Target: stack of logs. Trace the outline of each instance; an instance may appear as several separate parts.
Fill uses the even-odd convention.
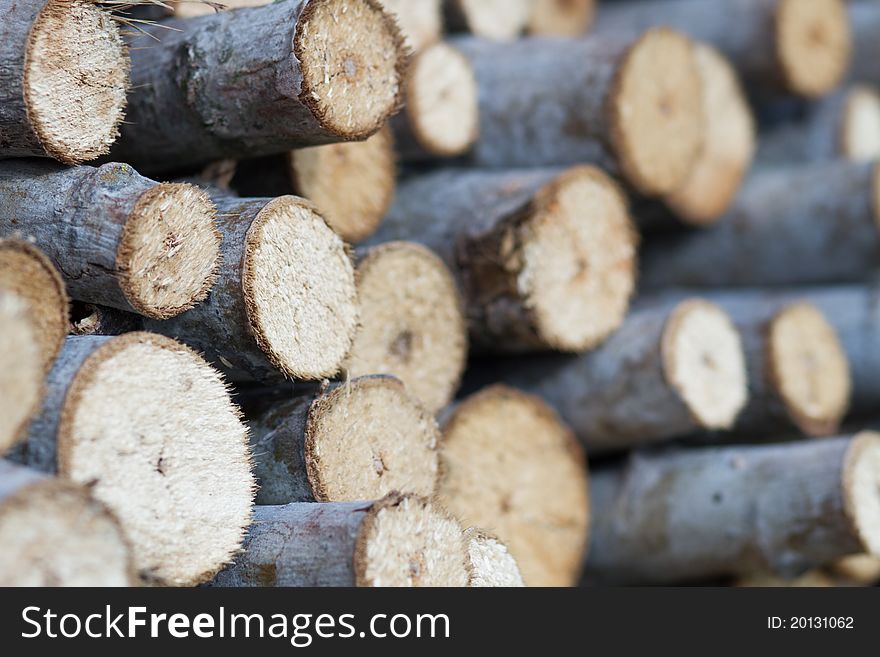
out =
[[[0,0],[0,455],[0,585],[431,586],[570,586],[580,583],[728,583],[746,586],[871,584],[880,581],[880,434],[871,432],[880,393],[880,168],[880,4],[864,0],[248,0],[118,3],[95,0]]]

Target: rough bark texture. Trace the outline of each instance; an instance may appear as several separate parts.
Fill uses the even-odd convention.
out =
[[[593,515],[592,539],[587,568],[594,576],[608,581],[638,583],[671,583],[720,575],[771,572],[794,575],[842,556],[858,552],[864,547],[848,515],[844,483],[847,455],[854,441],[848,437],[775,446],[695,450],[656,454],[634,454],[624,467],[595,471],[590,478]]]
[[[850,0],[847,4],[853,36],[853,53],[850,71],[850,79],[859,82],[869,82],[880,85],[880,40],[876,37],[880,30],[880,6],[872,0]]]
[[[653,289],[672,286],[774,286],[796,284],[858,281],[872,273],[880,260],[876,206],[875,166],[842,162],[756,173],[747,182],[728,212],[715,227],[701,232],[649,245],[643,252],[641,282],[644,287]]]

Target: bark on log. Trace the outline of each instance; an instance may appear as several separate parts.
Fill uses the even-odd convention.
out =
[[[193,585],[210,579],[237,552],[250,519],[255,485],[251,470],[247,431],[220,375],[192,350],[167,338],[146,333],[133,333],[118,337],[69,337],[48,379],[43,406],[30,427],[28,439],[13,456],[29,466],[89,486],[94,497],[107,505],[118,517],[132,544],[135,566],[142,577],[166,585]]]
[[[539,399],[503,386],[494,386],[467,398],[451,410],[442,426],[443,436],[440,446],[440,474],[437,487],[438,500],[466,526],[487,527],[506,544],[519,565],[525,583],[530,586],[572,586],[577,582],[586,545],[590,511],[587,489],[587,472],[583,454],[569,428],[561,423],[554,411]]]
[[[594,0],[531,0],[532,8],[527,28],[528,32],[534,35],[572,37],[579,36],[587,32],[593,22],[596,4]]]
[[[538,395],[556,409],[591,453],[617,451],[708,430],[731,429],[747,401],[747,371],[741,339],[729,316],[716,306],[704,300],[693,298],[670,307],[661,306],[634,311],[608,341],[594,351],[577,357],[543,357],[500,365],[489,370],[495,378]]]
[[[663,0],[639,2],[622,2],[603,8],[598,14],[595,28],[597,32],[643,29],[663,25],[685,32],[694,38],[712,44],[732,61],[750,88],[775,92],[784,92],[809,97],[818,97],[832,90],[845,77],[851,49],[850,30],[845,2],[840,0]]]
[[[131,332],[143,330],[143,321],[142,316],[102,306],[80,302],[74,302],[71,307],[70,327],[69,334],[80,336],[94,335],[103,336],[116,336]]]
[[[607,581],[668,583],[713,576],[768,571],[791,576],[846,555],[862,551],[880,555],[880,434],[863,433],[857,436],[772,446],[693,450],[654,455],[634,455],[626,466],[593,473],[591,483],[594,518],[588,570]]]
[[[0,101],[0,158],[33,156],[54,158],[69,164],[90,160],[107,153],[116,136],[124,113],[128,81],[129,59],[118,28],[109,13],[87,0],[0,0]]]
[[[257,497],[257,504],[276,505],[297,502],[342,502],[381,498],[395,490],[430,497],[434,491],[437,474],[437,447],[439,432],[434,418],[407,393],[402,383],[393,377],[372,375],[334,386],[331,390],[309,390],[293,393],[290,398],[253,419],[250,426],[256,476],[260,487]]]
[[[190,344],[236,379],[272,380],[283,377],[316,380],[335,375],[349,350],[357,324],[356,292],[353,265],[342,241],[308,202],[292,195],[273,199],[216,198],[219,228],[223,238],[221,254],[224,263],[212,293],[203,303],[175,318],[163,321],[147,320],[144,327]]]
[[[796,168],[757,172],[745,184],[739,195],[718,225],[701,232],[651,244],[643,251],[640,281],[645,289],[672,287],[775,286],[828,283],[862,280],[873,272],[880,261],[880,240],[878,236],[878,172],[872,164],[832,162]]]
[[[491,168],[553,166],[593,162],[615,171],[645,195],[660,195],[672,192],[685,182],[703,142],[703,109],[700,78],[690,39],[663,28],[648,31],[639,37],[619,34],[594,34],[582,39],[526,39],[513,44],[499,44],[471,39],[459,39],[453,43],[472,61],[479,90],[480,131],[471,158],[476,165]]]
[[[479,349],[509,352],[552,349],[576,352],[596,345],[616,329],[625,314],[634,285],[637,239],[619,188],[603,173],[592,166],[579,166],[565,171],[545,170],[498,172],[448,170],[404,182],[382,227],[368,244],[399,240],[419,242],[436,252],[454,273],[465,300],[470,336]]]
[[[482,530],[471,528],[465,531],[465,536],[467,548],[467,563],[469,576],[468,587],[525,587],[524,583],[516,561],[502,542],[496,537]]]
[[[0,288],[0,323],[3,332],[0,341],[0,455],[25,436],[25,429],[32,415],[36,412],[42,392],[45,371],[37,334],[37,328],[28,317],[26,306],[15,294]]]
[[[113,156],[148,170],[163,170],[214,160],[281,153],[292,148],[363,139],[377,132],[398,106],[406,59],[401,37],[395,23],[374,0],[287,0],[260,7],[244,9],[146,27],[148,34],[132,40],[132,83],[127,120]]]
[[[245,542],[244,551],[229,568],[218,575],[212,584],[223,587],[460,587],[467,584],[466,553],[461,526],[422,498],[408,496],[391,495],[378,502],[300,504],[256,507],[254,523]]]
[[[850,80],[875,84],[880,84],[880,45],[876,36],[880,31],[880,6],[871,0],[848,0],[847,5],[852,33],[853,51],[850,73]]]
[[[759,143],[758,160],[761,165],[783,165],[810,161],[817,162],[835,159],[864,162],[880,159],[880,92],[874,85],[856,84],[847,87],[828,97],[811,110],[805,120],[780,127],[763,137]]]
[[[467,32],[483,38],[495,41],[513,41],[523,32],[529,21],[532,8],[532,0],[444,0],[444,16],[447,28],[454,32]]]
[[[32,238],[61,272],[74,299],[105,305],[155,318],[168,318],[183,312],[206,297],[213,283],[220,249],[220,236],[215,225],[215,209],[206,195],[190,185],[158,183],[141,176],[128,165],[111,163],[97,168],[85,166],[73,168],[33,160],[0,162],[0,234],[7,236],[22,234]]]
[[[105,506],[91,498],[86,487],[45,476],[7,461],[0,460],[0,541],[4,547],[0,554],[0,586],[9,587],[42,586],[62,587],[85,586],[134,586],[137,580],[132,564],[130,548],[117,520]]]
[[[0,239],[0,290],[13,294],[23,303],[26,319],[35,331],[42,373],[48,372],[64,341],[67,331],[67,322],[69,302],[63,280],[49,259],[38,249],[27,242],[11,239]]]
[[[462,299],[450,271],[436,255],[419,245],[407,242],[391,242],[361,251],[356,272],[360,313],[360,321],[351,349],[343,367],[349,376],[357,377],[373,373],[390,374],[400,379],[411,394],[422,402],[428,411],[435,413],[451,402],[457,391],[466,365],[468,344]]]
[[[404,84],[404,110],[392,120],[397,150],[403,159],[413,161],[464,155],[477,140],[479,124],[478,91],[473,68],[467,58],[455,48],[446,44],[439,44],[424,50],[412,59]]]

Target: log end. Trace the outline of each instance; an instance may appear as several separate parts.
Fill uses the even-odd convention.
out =
[[[775,20],[775,42],[776,54],[782,71],[783,81],[788,90],[796,94],[812,98],[821,96],[829,92],[843,79],[849,65],[851,50],[851,39],[849,19],[844,0],[814,0],[808,3],[801,0],[781,0],[777,6]]]
[[[854,161],[872,161],[880,159],[880,92],[876,87],[868,85],[855,85],[848,93],[845,101],[840,136],[840,154],[843,158]]]
[[[64,283],[51,261],[38,249],[26,241],[14,240],[0,240],[0,289],[15,294],[24,305],[27,318],[34,328],[42,367],[47,373],[61,348],[68,331],[68,299]]]
[[[28,587],[135,586],[137,582],[128,544],[117,521],[105,507],[91,498],[85,488],[54,478],[39,478],[0,501],[0,542],[3,546],[0,556],[0,586]]]
[[[833,574],[848,583],[864,586],[874,586],[880,583],[880,557],[862,554],[842,558],[832,564],[830,569]]]
[[[740,336],[729,316],[714,304],[698,299],[691,299],[677,305],[670,315],[664,328],[661,343],[663,366],[666,379],[676,391],[698,426],[712,430],[730,429],[747,402],[748,393],[745,357]]]
[[[486,527],[504,541],[519,565],[525,583],[530,586],[573,586],[577,581],[586,547],[589,516],[587,473],[583,453],[570,430],[542,400],[505,386],[493,386],[466,399],[450,415],[443,427],[437,495],[442,504],[466,526]]]
[[[704,139],[703,97],[701,80],[692,42],[685,36],[666,28],[655,28],[647,31],[631,46],[618,68],[609,99],[611,141],[624,174],[633,185],[646,195],[661,195],[672,192],[684,183],[694,164]]]
[[[24,98],[31,126],[41,145],[48,155],[67,164],[89,161],[107,153],[118,135],[118,128],[124,116],[130,62],[121,35],[109,12],[86,0],[50,0],[39,13],[32,26],[26,50],[23,83]]]
[[[702,83],[705,126],[704,142],[693,167],[682,186],[665,198],[671,209],[687,223],[698,226],[712,225],[725,212],[739,189],[755,152],[755,125],[751,110],[736,73],[726,58],[712,47],[698,42],[695,46],[695,54]]]
[[[396,186],[396,159],[392,134],[388,128],[384,128],[365,141],[335,144],[295,150],[290,153],[289,166],[292,188],[299,195],[309,199],[318,207],[331,227],[347,242],[358,242],[370,236],[377,230],[393,199]],[[340,193],[339,182],[345,180],[345,193]]]
[[[219,261],[221,237],[216,225],[216,209],[205,192],[190,184],[161,183],[142,193],[128,219],[118,248],[116,260],[119,273],[119,284],[132,308],[142,315],[156,319],[168,319],[188,310],[205,298],[213,285]]]
[[[317,380],[335,375],[348,352],[357,326],[358,313],[353,265],[343,242],[308,202],[294,196],[284,196],[272,200],[259,212],[248,231],[242,267],[242,283],[250,327],[256,341],[269,360],[284,375],[294,379]]]
[[[423,498],[393,494],[373,505],[365,517],[356,540],[354,559],[356,585],[363,587],[462,587],[467,585],[466,550],[462,529],[456,521]]]
[[[517,38],[525,29],[531,13],[531,0],[447,0],[447,15],[451,26],[492,41],[511,41]]]
[[[405,85],[405,116],[410,130],[419,146],[428,153],[440,157],[453,157],[465,154],[477,140],[479,119],[477,84],[473,68],[469,61],[461,52],[446,44],[439,44],[426,49],[412,60]]]
[[[408,395],[402,383],[393,377],[375,375],[355,379],[318,398],[311,406],[306,427],[304,453],[308,478],[315,500],[323,502],[341,502],[380,498],[395,491],[424,496],[433,495],[438,468],[437,444],[439,440],[439,430],[433,417]]]
[[[399,107],[408,57],[399,28],[393,18],[383,10],[378,0],[312,0],[303,9],[294,39],[293,51],[302,73],[300,99],[309,109],[324,129],[342,140],[361,140],[377,132]]]
[[[843,491],[846,512],[866,553],[875,557],[880,557],[880,434],[872,432],[864,432],[854,438],[845,456],[843,468]]]
[[[7,451],[12,445],[25,437],[25,430],[40,401],[45,371],[42,355],[40,351],[36,328],[28,318],[26,306],[16,295],[0,289],[0,361],[0,455]]]
[[[469,578],[468,587],[525,587],[524,583],[516,561],[502,542],[493,535],[478,529],[471,528],[465,531],[467,550]]]
[[[250,520],[255,488],[246,429],[219,373],[190,349],[170,339],[147,333],[131,333],[111,339],[85,337],[78,340],[105,340],[81,365],[65,396],[58,432],[58,472],[71,480],[90,485],[92,494],[115,512],[133,546],[135,565],[142,576],[162,584],[187,586],[209,580],[238,551]]]
[[[800,303],[787,307],[775,315],[769,326],[767,341],[767,354],[770,383],[776,390],[792,420],[806,435],[825,436],[835,433],[848,409],[851,390],[849,362],[835,330],[818,308],[808,303]]]
[[[572,37],[580,36],[587,32],[593,20],[595,11],[595,0],[533,0],[531,14],[528,25],[528,32],[534,35]]]
[[[536,331],[547,346],[563,351],[577,352],[597,346],[622,323],[635,287],[638,237],[632,225],[625,200],[614,182],[598,169],[590,166],[580,166],[568,170],[539,191],[532,201],[530,218],[517,237],[520,252],[514,255],[520,268],[517,283],[520,293],[533,316]],[[512,260],[510,254],[501,252],[499,260]],[[502,251],[513,250],[514,245],[501,244]]]
[[[443,29],[442,0],[380,0],[383,6],[396,20],[406,41],[406,45],[414,52],[418,52],[439,41],[442,37]]]
[[[449,270],[434,253],[419,245],[407,242],[392,242],[370,249],[357,267],[358,294],[360,306],[360,324],[345,368],[352,377],[376,373],[390,374],[400,379],[414,397],[420,400],[430,412],[437,412],[453,399],[466,364],[468,341],[461,297]]]

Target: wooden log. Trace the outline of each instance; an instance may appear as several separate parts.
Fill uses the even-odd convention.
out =
[[[479,123],[478,92],[473,68],[467,58],[455,48],[446,44],[437,44],[424,50],[412,59],[404,85],[404,109],[392,121],[398,153],[406,160],[420,160],[464,155],[477,140]]]
[[[25,319],[32,326],[38,349],[38,355],[43,373],[48,372],[63,343],[67,333],[68,299],[63,280],[49,259],[38,249],[28,242],[11,239],[0,239],[0,290],[15,295],[24,306]]]
[[[40,352],[36,326],[29,319],[25,304],[14,294],[0,288],[0,324],[3,328],[3,334],[0,340],[0,454],[4,453],[15,443],[24,438],[27,424],[38,407],[43,388],[44,368],[43,358]]]
[[[628,35],[596,33],[582,39],[526,39],[513,44],[499,44],[473,39],[459,39],[453,43],[469,57],[475,71],[479,92],[480,130],[471,158],[477,166],[497,168],[571,165],[586,162],[598,163],[620,175],[646,196],[670,193],[684,183],[703,143],[703,108],[700,78],[690,39],[668,29],[653,29],[636,38]]]
[[[810,161],[819,162],[834,159],[866,162],[880,158],[880,92],[873,84],[853,84],[829,96],[812,109],[804,120],[777,128],[762,138],[759,144],[758,159],[762,165],[783,165]]]
[[[132,40],[132,84],[127,121],[113,156],[148,170],[163,170],[215,160],[281,153],[292,148],[364,139],[378,131],[398,106],[406,58],[399,30],[376,0],[287,0],[260,7],[248,8],[142,28],[148,33]]]
[[[33,156],[54,158],[69,164],[91,160],[108,152],[117,135],[124,113],[128,83],[129,59],[118,28],[109,13],[88,0],[1,0],[0,12],[4,19],[0,25],[0,158]]]
[[[849,585],[866,586],[876,586],[880,581],[880,557],[866,554],[847,556],[834,562],[829,569],[831,574]]]
[[[621,2],[603,8],[598,13],[595,28],[596,32],[644,29],[659,25],[671,27],[713,45],[732,61],[748,85],[756,90],[783,92],[814,98],[829,92],[844,78],[849,63],[851,39],[846,3],[841,0],[670,0],[654,0],[645,2]]]
[[[257,504],[274,505],[296,502],[344,502],[380,498],[396,490],[429,497],[433,494],[437,475],[437,443],[440,435],[435,420],[406,391],[402,383],[393,377],[374,375],[355,379],[329,389],[294,391],[290,398],[253,419],[250,424],[256,476],[260,487],[257,497]]]
[[[143,318],[138,315],[102,306],[80,302],[73,302],[71,306],[70,327],[69,334],[81,336],[92,335],[115,336],[130,332],[143,330]]]
[[[853,51],[850,72],[852,80],[880,85],[880,45],[877,41],[876,35],[880,29],[880,7],[871,0],[849,0],[847,4],[850,26],[852,31]]]
[[[467,32],[483,38],[495,41],[511,41],[516,39],[524,30],[529,21],[532,7],[532,0],[444,0],[444,16],[447,28],[454,32]]]
[[[158,183],[141,176],[128,165],[112,163],[97,168],[85,166],[73,168],[33,160],[0,162],[0,235],[26,234],[48,255],[62,275],[73,298],[109,306],[159,319],[170,318],[188,309],[206,297],[214,281],[220,249],[220,237],[215,224],[215,209],[207,196],[191,185]]]
[[[668,583],[720,575],[771,572],[792,576],[846,555],[862,551],[880,555],[880,434],[865,433],[852,437],[769,446],[689,450],[653,455],[634,455],[625,466],[592,473],[591,488],[594,516],[588,570],[605,581]]]
[[[223,236],[221,255],[224,263],[212,293],[206,301],[178,317],[163,321],[147,320],[144,327],[190,344],[235,378],[266,380],[288,378],[315,380],[335,375],[349,350],[357,324],[357,307],[353,265],[342,241],[327,225],[310,203],[297,197],[287,196],[271,199],[217,198],[219,228]]]
[[[0,553],[0,585],[6,587],[45,586],[58,587],[81,586],[134,586],[137,580],[132,564],[130,548],[117,520],[105,506],[91,498],[86,487],[46,476],[4,460],[0,460],[0,539],[4,548]]]
[[[573,37],[585,34],[593,22],[596,2],[592,0],[532,0],[532,5],[530,18],[526,28],[529,33],[535,35]]]
[[[495,378],[538,395],[552,405],[591,453],[617,451],[709,430],[731,429],[747,401],[747,371],[741,338],[730,317],[716,305],[701,299],[691,298],[673,305],[639,309],[631,313],[618,331],[596,350],[574,358],[546,357],[503,364],[489,369]]]
[[[643,250],[640,280],[644,289],[672,287],[777,286],[842,282],[862,280],[873,272],[880,260],[878,235],[877,200],[880,195],[877,185],[878,172],[872,164],[830,162],[801,167],[757,172],[749,179],[723,218],[711,229],[650,244]]]
[[[595,167],[581,166],[569,169],[496,172],[450,169],[404,182],[380,231],[367,244],[399,240],[419,242],[436,252],[455,275],[465,300],[469,331],[474,344],[478,349],[509,352],[554,349],[576,352],[597,345],[618,327],[626,312],[634,286],[637,237],[633,229],[623,197],[614,182]]]
[[[377,230],[393,199],[396,187],[396,159],[393,136],[390,129],[384,128],[377,134],[362,142],[349,142],[294,150],[283,156],[274,156],[239,161],[236,174],[230,185],[243,196],[269,197],[293,194],[309,199],[317,206],[333,230],[348,242],[357,242],[369,237]],[[345,181],[345,193],[339,193],[339,181]]]
[[[414,397],[420,400],[427,410],[434,414],[453,400],[466,365],[468,347],[466,326],[462,300],[450,271],[436,255],[422,246],[407,242],[390,242],[361,251],[356,272],[360,310],[360,321],[351,349],[343,367],[349,376],[362,376],[372,373],[385,373],[399,378]]]
[[[410,496],[391,495],[377,502],[332,503],[316,504],[302,503],[283,506],[264,506],[255,508],[255,519],[245,542],[244,551],[229,568],[219,574],[212,584],[223,587],[461,587],[467,584],[466,551],[461,528],[457,522],[422,498]]]
[[[502,542],[498,538],[487,532],[475,528],[471,528],[465,531],[465,536],[467,548],[467,565],[469,574],[468,587],[525,587],[524,583],[516,561]]]
[[[192,350],[167,338],[147,333],[132,333],[117,337],[69,337],[49,377],[42,410],[31,424],[27,442],[13,456],[34,468],[89,486],[92,494],[116,514],[132,544],[135,566],[142,577],[160,584],[187,586],[209,580],[238,550],[250,519],[255,486],[251,470],[247,431],[219,373]]]
[[[530,586],[572,586],[577,582],[586,545],[590,511],[587,490],[587,472],[583,454],[569,428],[562,423],[552,409],[539,399],[503,386],[494,386],[469,397],[451,410],[442,425],[443,436],[440,445],[440,474],[437,487],[438,500],[466,526],[487,527],[504,542],[519,565],[525,583]]]
[[[836,586],[835,582],[828,574],[821,570],[814,569],[794,578],[765,573],[750,574],[736,579],[733,585],[740,588],[827,588]]]

